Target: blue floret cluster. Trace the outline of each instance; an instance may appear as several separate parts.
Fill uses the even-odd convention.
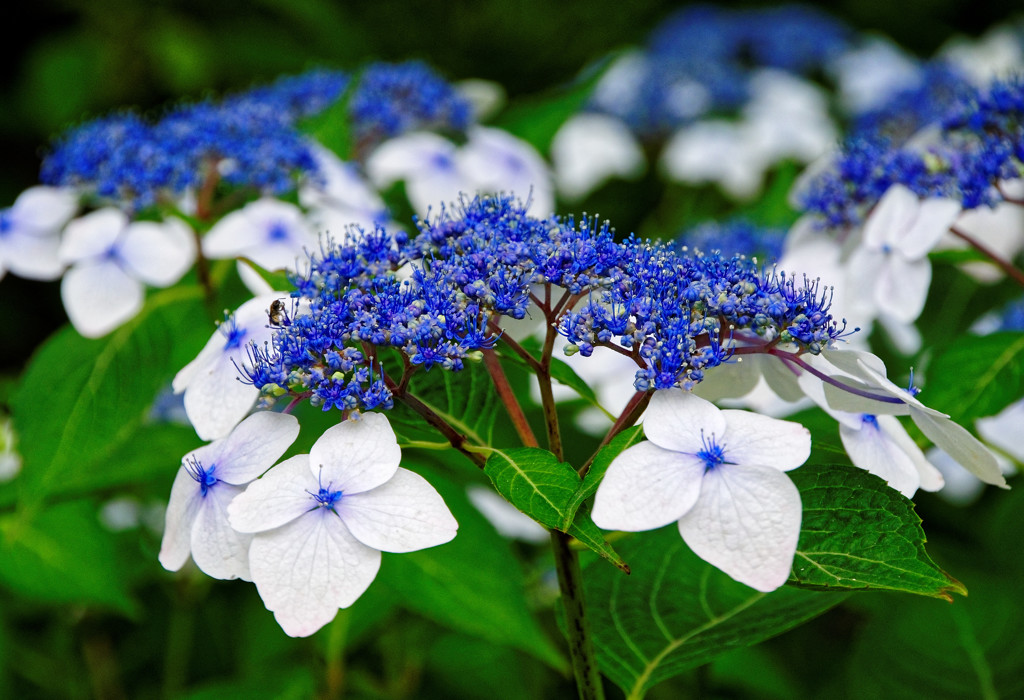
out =
[[[476,351],[492,347],[502,334],[502,318],[542,317],[570,341],[570,349],[588,357],[597,345],[613,345],[633,354],[640,366],[635,383],[639,390],[695,385],[707,370],[728,359],[737,333],[767,341],[795,343],[814,352],[841,332],[829,313],[829,296],[815,284],[799,283],[781,273],[766,272],[746,258],[711,255],[681,256],[668,245],[629,237],[619,242],[608,224],[589,219],[533,218],[510,196],[476,198],[419,225],[418,234],[353,231],[311,257],[308,272],[295,278],[295,313],[276,332],[272,345],[251,348],[252,369],[246,377],[269,399],[285,393],[310,398],[324,408],[367,409],[392,405],[391,387],[377,358],[383,348],[400,349],[406,368],[461,370]]]
[[[399,64],[374,64],[364,71],[348,106],[354,129],[356,154],[364,154],[382,141],[400,134],[419,129],[462,132],[471,124],[472,111],[470,103],[456,92],[453,87],[428,66],[420,61],[411,61]]]
[[[858,225],[891,185],[901,183],[922,197],[949,197],[960,201],[965,209],[996,205],[1001,199],[999,181],[1020,178],[1024,173],[1024,77],[995,82],[986,89],[962,87],[953,100],[949,100],[950,86],[935,92],[935,100],[949,104],[941,110],[943,117],[932,121],[937,130],[930,142],[902,144],[875,132],[850,139],[830,166],[803,186],[796,196],[801,208],[819,215],[825,227],[836,229]]]
[[[679,245],[695,251],[714,252],[727,257],[740,255],[761,256],[767,261],[775,261],[781,257],[787,229],[782,227],[761,226],[744,217],[737,217],[722,222],[708,221],[689,228],[676,239]]]
[[[753,69],[768,67],[805,75],[813,73],[851,45],[853,33],[847,26],[823,12],[797,5],[752,9],[725,9],[709,5],[697,5],[677,12],[663,23],[652,35],[642,59],[644,68],[633,86],[633,99],[608,103],[598,100],[591,108],[620,116],[640,137],[660,137],[705,111],[732,111],[747,102],[749,78]],[[692,111],[695,90],[707,93],[707,104],[697,112]]]
[[[297,130],[296,121],[324,109],[343,93],[348,77],[337,71],[316,70],[300,76],[283,78],[275,83],[217,101],[211,100],[174,107],[155,123],[130,112],[95,120],[74,128],[60,137],[42,163],[41,179],[45,184],[78,188],[105,201],[111,201],[130,210],[138,210],[181,195],[204,184],[214,172],[224,183],[239,187],[253,187],[265,194],[280,194],[295,189],[297,175],[317,173],[309,141]]]
[[[342,71],[319,69],[221,99],[178,105],[154,121],[130,112],[104,117],[70,129],[57,140],[42,163],[41,180],[44,184],[77,188],[98,199],[134,211],[177,199],[214,178],[228,186],[253,188],[263,195],[281,195],[294,190],[300,178],[315,178],[319,175],[310,140],[300,131],[300,120],[319,114],[340,99],[350,87],[351,78]],[[410,62],[399,64],[373,64],[364,71],[351,93],[348,109],[354,141],[354,156],[362,156],[383,140],[417,128],[464,131],[471,121],[471,107],[451,86],[423,63]]]

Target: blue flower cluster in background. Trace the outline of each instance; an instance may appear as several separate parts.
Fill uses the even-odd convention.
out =
[[[893,184],[903,184],[921,197],[949,197],[960,201],[965,210],[995,204],[1002,199],[998,187],[999,181],[1019,178],[1024,170],[1024,79],[1018,77],[994,82],[989,88],[960,89],[941,120],[933,122],[938,129],[932,142],[902,145],[882,136],[857,136],[850,139],[828,169],[812,178],[797,194],[797,201],[803,209],[820,215],[829,228],[840,228],[859,224],[867,212]],[[939,102],[948,97],[944,91],[939,91]]]
[[[820,71],[821,67],[850,47],[853,32],[839,20],[813,8],[796,5],[744,10],[724,9],[709,5],[698,5],[683,10],[668,18],[651,36],[646,50],[623,78],[633,83],[626,101],[603,99],[599,91],[590,108],[619,116],[642,138],[658,138],[704,113],[734,110],[747,101],[749,77],[756,68],[774,68],[807,75]]]
[[[70,129],[57,140],[42,163],[41,181],[48,185],[73,187],[132,211],[176,199],[216,177],[229,186],[254,188],[263,195],[279,195],[295,190],[300,178],[317,178],[318,172],[310,141],[298,128],[299,120],[319,114],[339,100],[350,86],[350,77],[343,71],[316,69],[301,75],[284,77],[274,83],[221,99],[176,106],[154,122],[132,112],[104,117]],[[463,132],[471,120],[470,104],[427,65],[415,61],[398,64],[374,63],[364,71],[352,92],[348,109],[356,145],[355,155],[364,155],[382,140],[419,128]]]
[[[721,222],[708,221],[689,228],[676,239],[678,244],[692,250],[711,253],[715,252],[725,257],[744,255],[750,257],[759,256],[763,262],[776,261],[782,256],[783,242],[789,229],[782,227],[759,226],[743,216]]]
[[[373,64],[363,72],[349,104],[349,111],[353,123],[357,154],[363,154],[382,141],[400,134],[420,129],[462,132],[470,125],[472,115],[471,104],[456,92],[439,74],[422,62],[411,61],[399,64]]]

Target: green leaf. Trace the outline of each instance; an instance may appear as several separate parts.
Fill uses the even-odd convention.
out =
[[[510,542],[501,537],[479,512],[471,505],[462,488],[440,478],[433,472],[428,474],[432,485],[439,491],[459,524],[459,533],[452,541],[441,546],[399,555],[385,555],[378,581],[391,589],[404,606],[434,621],[499,644],[520,649],[558,669],[565,669],[565,659],[541,630],[527,604],[524,576],[511,550]]]
[[[354,146],[350,129],[349,116],[349,101],[353,87],[359,81],[356,76],[349,83],[344,95],[327,108],[313,116],[301,120],[299,124],[300,131],[309,135],[317,142],[332,152],[344,161],[352,160],[354,153]]]
[[[501,495],[521,511],[543,525],[569,534],[626,573],[630,568],[607,542],[602,531],[593,523],[586,509],[580,507],[584,499],[581,495],[584,483],[570,464],[560,461],[550,452],[537,448],[514,448],[493,451],[483,468]]]
[[[35,354],[11,403],[12,414],[19,437],[24,469],[16,481],[26,502],[39,502],[70,484],[88,482],[93,471],[110,472],[118,468],[113,458],[130,443],[148,419],[149,411],[159,391],[167,386],[177,370],[195,356],[209,335],[209,328],[195,320],[205,318],[199,288],[172,288],[152,295],[139,315],[104,339],[84,339],[68,326],[58,332]],[[174,471],[174,460],[166,468]]]
[[[0,517],[0,580],[19,594],[46,601],[101,604],[131,615],[136,610],[127,590],[127,578],[119,568],[111,534],[102,528],[92,504],[83,500],[61,504],[38,512],[19,511]]]
[[[583,505],[576,514],[576,518],[567,533],[611,563],[626,574],[630,574],[630,568],[622,558],[612,547],[605,538],[604,532],[593,522],[589,514],[589,509]]]
[[[950,248],[943,250],[936,250],[929,252],[928,257],[930,261],[935,262],[949,264],[955,264],[973,262],[986,262],[991,263],[991,260],[979,251],[973,248],[965,247],[967,248]]]
[[[682,540],[675,525],[651,532],[631,535],[616,546],[631,564],[632,574],[628,576],[595,562],[584,568],[585,591],[595,647],[601,671],[624,690],[629,698],[641,698],[650,687],[695,666],[701,665],[729,651],[750,646],[799,625],[842,601],[843,596],[784,587],[771,593],[758,592],[735,581],[694,555]]]
[[[501,495],[521,511],[546,527],[566,532],[572,523],[576,511],[570,509],[576,494],[581,486],[581,479],[571,465],[560,461],[550,452],[537,448],[514,448],[493,451],[483,468]]]
[[[929,406],[947,413],[958,423],[970,425],[978,418],[994,415],[1024,394],[1024,332],[1004,332],[983,336],[961,336],[937,355],[928,368],[927,375],[931,380],[926,385],[921,397]]]
[[[940,569],[924,550],[925,534],[911,502],[879,478],[855,467],[818,465],[803,467],[788,473],[800,491],[803,508],[801,531],[790,582],[807,588],[841,590],[879,589],[907,592],[951,600],[951,593],[967,594],[964,586]]]
[[[1020,604],[1020,578],[1002,576],[994,570],[971,571],[971,596],[949,604],[931,600],[889,597],[878,599],[870,617],[861,624],[858,637],[847,654],[848,666],[844,682],[845,696],[852,698],[883,698],[895,700],[982,698],[986,700],[1024,697],[1024,645],[1020,645],[1020,631],[1024,623],[1024,612]]]

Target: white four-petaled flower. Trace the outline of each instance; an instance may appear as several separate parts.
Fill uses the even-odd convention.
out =
[[[801,466],[810,454],[810,433],[801,425],[739,410],[720,410],[708,401],[680,390],[656,391],[645,414],[644,431],[649,441],[630,447],[613,460],[597,492],[591,517],[601,528],[634,531],[655,529],[676,521],[684,541],[699,556],[738,581],[761,591],[775,590],[788,579],[798,540],[802,510],[798,489],[783,472]]]
[[[74,214],[78,206],[78,197],[72,189],[39,186],[29,188],[20,194],[11,207],[0,211],[0,278],[9,270],[26,279],[51,280],[59,277],[64,268],[58,256],[60,241],[59,232]]]
[[[60,262],[71,266],[62,279],[61,295],[71,323],[85,337],[101,337],[133,317],[142,309],[144,298],[144,283],[159,287],[167,287],[177,282],[192,264],[195,258],[195,245],[191,230],[182,220],[171,217],[162,222],[144,221],[129,222],[128,215],[117,209],[108,206],[68,223],[59,251]]]
[[[176,571],[183,566],[190,553],[196,565],[209,576],[220,579],[249,579],[248,547],[252,536],[235,532],[228,523],[227,508],[232,499],[242,492],[245,485],[270,468],[296,438],[299,431],[298,421],[291,415],[268,412],[257,412],[241,423],[226,437],[199,448],[186,455],[173,484],[166,514],[166,522],[159,560],[166,569]]]
[[[328,429],[314,444],[309,454],[290,458],[253,483],[228,506],[230,525],[240,532],[254,533],[249,555],[252,578],[267,608],[289,636],[308,636],[333,619],[338,609],[351,606],[377,576],[382,552],[408,552],[449,542],[455,536],[458,525],[439,495],[421,476],[399,467],[400,449],[387,418],[377,413],[367,413],[358,420],[345,422]]]

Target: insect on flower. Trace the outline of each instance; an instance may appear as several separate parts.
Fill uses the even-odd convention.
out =
[[[291,322],[286,310],[284,301],[280,299],[275,299],[271,304],[267,313],[269,325],[277,327],[288,326]]]

